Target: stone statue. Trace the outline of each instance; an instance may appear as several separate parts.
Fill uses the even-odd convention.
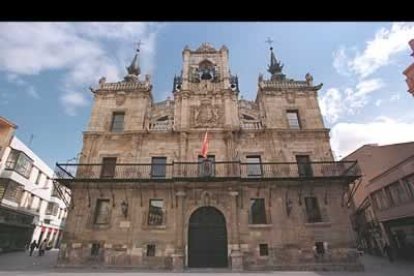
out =
[[[313,76],[309,73],[308,72],[305,76],[305,79],[308,84],[308,85],[312,86],[313,84]]]
[[[105,77],[101,77],[98,82],[100,88],[102,88],[106,81],[106,78]]]

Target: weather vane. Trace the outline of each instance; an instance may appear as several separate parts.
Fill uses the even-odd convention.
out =
[[[271,50],[272,48],[273,50],[272,45],[273,41],[274,42],[269,36],[265,42],[269,44]]]

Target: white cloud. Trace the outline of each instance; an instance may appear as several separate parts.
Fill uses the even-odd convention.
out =
[[[32,98],[39,99],[40,97],[38,93],[34,87],[33,86],[29,86],[26,91],[27,91],[28,95],[32,97]]]
[[[355,51],[352,49],[342,47],[334,53],[334,60],[333,65],[336,70],[341,74],[352,72],[353,73],[360,78],[366,78],[382,67],[388,65],[394,56],[408,49],[408,41],[414,37],[414,23],[393,23],[390,28],[382,28],[377,31],[374,38],[366,42],[365,48],[361,51]],[[352,52],[352,54],[348,54],[348,52]]]
[[[363,52],[354,58],[351,63],[351,69],[357,74],[364,78],[370,75],[380,68],[388,64],[393,56],[409,48],[408,41],[414,37],[414,23],[393,23],[391,29],[381,28],[376,34],[374,39],[366,42],[366,46]]]
[[[392,102],[398,101],[401,97],[401,95],[399,94],[393,94],[390,99],[391,103]]]
[[[76,115],[76,108],[79,107],[85,106],[89,103],[84,95],[78,92],[72,92],[74,91],[66,93],[62,96],[61,100],[64,104],[65,110],[69,115],[74,116]]]
[[[346,53],[346,51],[345,47],[340,47],[338,50],[333,53],[333,57],[334,61],[333,62],[333,66],[339,74],[346,76],[350,76],[351,75],[350,66],[350,59]]]
[[[48,70],[62,70],[65,76],[60,78],[63,94],[61,99],[70,115],[75,115],[76,108],[80,106],[78,101],[67,101],[73,97],[72,91],[84,90],[84,87],[93,86],[101,76],[106,76],[108,81],[118,81],[124,75],[126,62],[131,60],[134,50],[134,43],[140,39],[143,43],[140,60],[143,74],[153,70],[155,41],[156,35],[161,25],[153,23],[124,22],[98,23],[6,23],[0,24],[0,70],[5,71],[10,82],[23,85],[25,81],[20,77],[39,74]],[[119,57],[115,57],[113,48],[122,49],[116,53]]]
[[[381,99],[377,99],[375,103],[376,106],[378,107],[382,104],[383,100]]]
[[[327,92],[319,97],[319,103],[321,108],[321,112],[328,122],[333,123],[337,121],[341,116],[346,115],[350,115],[358,113],[362,108],[368,104],[369,100],[369,94],[383,87],[385,83],[379,78],[375,79],[365,80],[361,81],[357,84],[355,89],[351,88],[347,88],[342,91],[337,88],[331,88],[327,90]]]
[[[339,116],[343,113],[342,96],[340,92],[337,88],[329,88],[326,93],[320,97],[319,98],[319,102],[321,110],[322,115],[326,118],[328,122],[334,122],[338,120]]]
[[[380,145],[414,141],[414,123],[408,122],[397,121],[387,117],[379,117],[371,123],[337,123],[331,130],[331,142],[332,148],[338,158],[344,157],[363,145],[373,143],[377,143]]]

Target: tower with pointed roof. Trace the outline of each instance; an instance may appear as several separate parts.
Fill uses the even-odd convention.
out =
[[[356,253],[352,248],[352,234],[347,211],[345,193],[348,184],[359,179],[358,165],[353,161],[334,162],[329,142],[329,130],[324,126],[316,95],[322,84],[314,85],[312,76],[308,73],[303,80],[288,79],[283,72],[283,66],[270,48],[269,78],[259,76],[256,100],[247,100],[239,97],[240,89],[238,79],[229,69],[229,49],[225,46],[217,48],[207,42],[193,49],[187,46],[183,49],[181,73],[172,77],[172,95],[162,102],[153,102],[150,77],[141,78],[138,51],[127,69],[125,79],[110,84],[102,77],[97,88],[90,88],[94,95],[94,102],[88,127],[84,134],[80,164],[57,164],[57,181],[72,188],[72,201],[58,264],[87,266],[92,262],[109,266],[182,271],[185,267],[228,267],[234,271],[290,268],[297,269],[361,269]],[[208,152],[202,151],[204,141],[208,142]]]

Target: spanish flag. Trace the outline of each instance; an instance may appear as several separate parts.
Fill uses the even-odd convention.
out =
[[[207,158],[208,146],[208,134],[207,130],[206,130],[202,146],[201,151],[201,155],[205,158]]]

